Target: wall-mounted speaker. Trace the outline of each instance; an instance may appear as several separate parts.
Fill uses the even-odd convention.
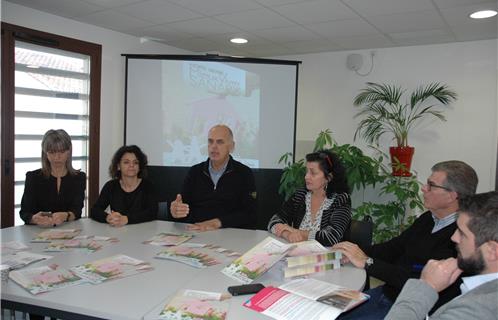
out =
[[[349,70],[357,71],[362,67],[363,63],[363,56],[360,54],[355,53],[353,54],[349,54],[347,57],[346,65]]]

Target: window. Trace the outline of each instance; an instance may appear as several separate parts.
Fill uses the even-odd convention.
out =
[[[80,41],[42,33],[2,23],[2,47],[10,46],[5,58],[2,51],[2,69],[9,72],[2,72],[2,97],[7,98],[2,103],[2,160],[4,167],[2,174],[2,227],[23,224],[18,214],[24,189],[25,172],[40,168],[41,142],[44,133],[49,129],[64,129],[71,135],[73,146],[73,167],[86,172],[88,177],[87,198],[85,202],[86,210],[98,194],[98,131],[100,88],[100,61],[101,47],[95,44],[79,43]]]

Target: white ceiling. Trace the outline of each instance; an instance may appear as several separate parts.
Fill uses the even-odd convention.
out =
[[[161,42],[165,44],[199,53],[215,53],[256,57],[287,55],[331,51],[417,45],[497,38],[497,17],[480,20],[469,19],[467,15],[479,9],[497,9],[497,1],[469,0],[7,0],[21,5],[120,32]],[[234,36],[247,38],[250,42],[245,45],[233,45],[227,41]]]

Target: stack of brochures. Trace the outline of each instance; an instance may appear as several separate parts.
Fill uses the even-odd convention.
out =
[[[306,275],[340,268],[340,260],[342,256],[340,252],[334,252],[330,251],[315,240],[296,243],[296,247],[288,253],[286,260],[286,266],[284,269],[284,277],[287,278]]]
[[[339,252],[328,252],[326,253],[321,253],[302,256],[292,257],[287,257],[287,266],[284,270],[284,277],[287,278],[306,275],[340,268],[341,264],[340,265],[341,253]]]

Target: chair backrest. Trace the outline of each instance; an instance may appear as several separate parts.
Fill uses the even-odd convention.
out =
[[[362,249],[371,245],[372,244],[373,230],[373,223],[370,216],[365,216],[364,221],[356,220],[352,220],[349,228],[345,233],[343,239],[344,241],[348,241],[356,244]]]
[[[162,202],[159,202],[158,205],[158,210],[157,219],[167,221],[169,213],[168,202],[166,201]]]

